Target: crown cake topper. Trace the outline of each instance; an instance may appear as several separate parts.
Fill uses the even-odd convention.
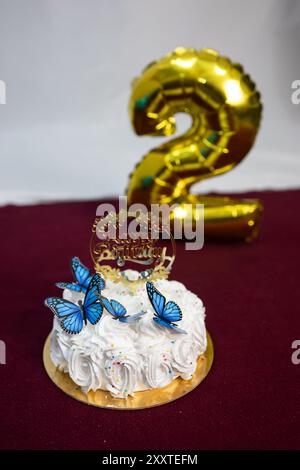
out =
[[[109,278],[114,281],[129,283],[136,283],[161,279],[166,279],[169,275],[176,256],[176,247],[174,239],[167,227],[164,226],[159,219],[153,219],[148,213],[136,214],[121,210],[119,213],[110,213],[103,217],[97,216],[92,227],[92,234],[90,246],[90,250],[96,272],[100,272],[105,278]],[[128,265],[133,267],[130,269],[127,268]],[[139,271],[138,267],[144,267]]]

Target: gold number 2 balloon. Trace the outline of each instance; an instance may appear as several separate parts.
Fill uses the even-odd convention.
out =
[[[161,204],[180,204],[180,210],[175,210],[172,216],[182,218],[192,215],[192,220],[196,220],[197,214],[196,204],[204,203],[205,235],[221,238],[252,240],[257,235],[263,207],[260,201],[216,196],[197,195],[190,193],[191,186],[195,183],[224,173],[230,170],[244,158],[253,145],[260,123],[262,107],[259,93],[249,76],[245,74],[241,65],[235,64],[212,49],[197,50],[188,48],[178,48],[173,52],[149,65],[133,83],[130,101],[130,116],[133,127],[137,135],[170,136],[176,129],[174,115],[180,112],[189,113],[192,119],[191,127],[185,134],[169,141],[150,151],[137,165],[130,177],[127,193],[129,203],[144,203],[148,208],[152,203]],[[190,207],[188,215],[185,207]],[[182,206],[188,203],[192,206]]]

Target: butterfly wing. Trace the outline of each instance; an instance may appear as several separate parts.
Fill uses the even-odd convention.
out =
[[[99,273],[100,279],[100,290],[103,290],[105,287],[105,282],[101,275]]]
[[[107,311],[113,315],[114,315],[114,311],[110,302],[107,298],[101,295],[100,297],[100,301],[103,306]]]
[[[71,261],[71,268],[74,278],[75,279],[77,283],[86,288],[88,287],[92,278],[91,274],[89,269],[81,263],[78,257],[73,257]]]
[[[124,316],[127,312],[126,308],[120,303],[119,302],[115,300],[111,300],[110,303],[112,307],[114,312],[114,316],[118,317],[124,317]]]
[[[97,324],[101,318],[102,316],[103,310],[103,306],[102,304],[98,302],[88,306],[85,310],[86,317],[89,322],[93,325]]]
[[[174,322],[178,321],[182,319],[182,313],[180,308],[175,302],[171,301],[169,301],[165,306],[163,312],[161,316],[162,319],[170,322]]]
[[[50,308],[55,315],[61,320],[61,326],[67,333],[74,334],[78,333],[82,330],[83,326],[83,317],[82,312],[79,306],[62,298],[50,297],[45,300],[45,305]]]
[[[61,282],[57,283],[56,282],[56,286],[62,289],[68,289],[77,292],[81,292],[85,293],[86,292],[86,288],[85,287],[75,283]]]
[[[79,308],[79,311],[68,316],[64,318],[61,322],[61,326],[65,332],[69,333],[70,334],[76,334],[80,333],[83,327],[83,317],[82,312]]]
[[[160,326],[170,329],[176,332],[177,333],[181,333],[185,334],[186,332],[185,330],[181,329],[175,325],[158,317],[154,317],[153,320],[156,323]]]
[[[45,299],[44,304],[51,309],[54,314],[60,319],[78,312],[78,309],[80,312],[80,307],[77,305],[71,302],[61,298],[53,297],[52,297]]]
[[[165,307],[166,300],[164,296],[155,288],[152,282],[146,282],[146,287],[149,299],[157,315],[160,316],[163,314]]]
[[[103,311],[103,306],[98,302],[100,293],[101,278],[100,274],[96,273],[92,278],[89,285],[84,299],[83,306],[84,312],[87,319],[91,324],[95,325],[100,319],[102,315]]]
[[[83,304],[84,309],[88,308],[89,306],[93,304],[97,301],[99,300],[100,292],[101,277],[100,274],[96,273],[91,279],[91,280],[87,289]]]
[[[109,301],[106,297],[102,296],[101,295],[100,300],[100,301],[108,312],[112,315],[117,318],[122,317],[126,314],[126,310],[124,306],[118,302],[119,301],[113,300]]]
[[[132,323],[140,319],[146,312],[142,311],[134,315],[127,316],[123,316],[119,318],[119,321],[125,323]]]

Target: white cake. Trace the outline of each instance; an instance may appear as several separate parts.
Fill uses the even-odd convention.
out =
[[[191,379],[196,368],[198,357],[206,351],[205,310],[202,301],[194,294],[186,289],[184,285],[176,281],[160,280],[154,282],[155,287],[169,300],[176,302],[182,310],[182,320],[177,323],[179,327],[185,330],[186,334],[178,333],[156,324],[153,320],[154,313],[144,285],[137,285],[135,295],[129,286],[107,280],[105,289],[101,292],[105,297],[119,301],[126,307],[128,314],[132,315],[142,310],[147,313],[134,323],[123,323],[113,318],[111,314],[104,310],[102,317],[96,325],[87,324],[78,335],[70,335],[63,331],[55,316],[51,338],[51,360],[61,370],[68,373],[73,380],[86,393],[91,390],[95,391],[100,389],[109,391],[113,397],[126,399],[128,395],[133,396],[134,392],[164,387],[178,377],[187,380]],[[85,295],[65,289],[62,296],[66,299],[76,303]]]

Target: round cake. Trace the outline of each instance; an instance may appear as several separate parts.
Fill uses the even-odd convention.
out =
[[[165,387],[178,377],[190,381],[196,368],[198,357],[205,352],[207,345],[205,323],[205,310],[201,299],[187,289],[183,284],[176,281],[164,280],[155,281],[155,287],[169,300],[177,303],[182,312],[182,319],[177,325],[187,333],[180,333],[175,330],[166,328],[153,321],[154,313],[144,284],[132,285],[107,279],[105,289],[101,292],[105,297],[114,299],[123,304],[130,316],[142,311],[146,313],[139,320],[132,323],[123,323],[117,320],[105,309],[99,322],[95,325],[87,324],[78,335],[69,335],[61,328],[59,320],[55,317],[51,337],[50,355],[55,366],[69,374],[72,379],[85,393],[102,389],[110,392],[113,397],[122,398],[133,396],[135,392]],[[76,303],[84,298],[84,294],[65,289],[63,293],[64,299]],[[134,273],[127,274],[134,277]]]

